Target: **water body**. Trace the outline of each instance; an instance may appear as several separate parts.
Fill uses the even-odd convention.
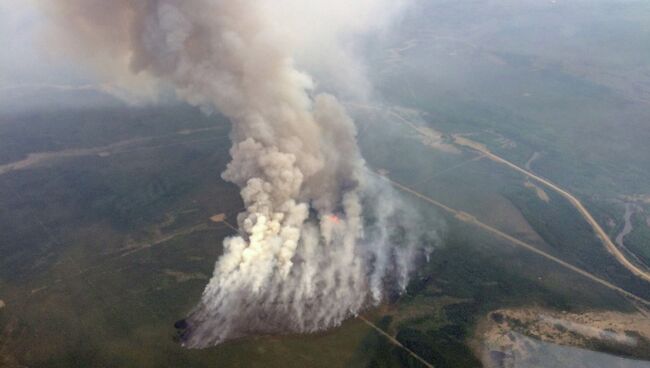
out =
[[[615,241],[619,248],[634,259],[635,263],[642,266],[647,269],[650,268],[645,263],[625,246],[624,242],[624,238],[633,231],[633,227],[631,219],[632,215],[636,213],[641,211],[641,208],[637,205],[633,203],[625,203],[624,226],[620,233],[616,236]]]
[[[633,226],[631,222],[631,217],[636,211],[636,207],[630,203],[626,203],[625,206],[624,222],[624,226],[621,232],[616,236],[615,241],[619,247],[624,248],[624,237],[629,234],[633,230]]]
[[[534,339],[515,332],[509,332],[510,339],[509,343],[484,352],[482,361],[486,367],[493,368],[534,368],[610,368],[614,367],[623,368],[650,368],[650,362],[630,359],[576,347],[559,345]]]

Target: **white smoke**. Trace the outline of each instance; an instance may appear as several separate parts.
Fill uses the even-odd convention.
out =
[[[83,52],[107,73],[148,85],[171,85],[181,98],[208,111],[216,109],[232,120],[232,160],[221,177],[239,186],[246,210],[238,216],[240,235],[225,239],[223,253],[196,309],[188,316],[183,337],[186,347],[203,347],[251,334],[290,332],[311,332],[333,327],[367,307],[379,303],[389,291],[401,292],[405,288],[416,257],[430,250],[417,248],[419,234],[406,231],[408,218],[392,199],[390,189],[369,175],[356,143],[355,125],[335,97],[325,94],[314,95],[314,81],[296,68],[294,56],[317,38],[323,40],[323,48],[334,52],[346,71],[358,68],[344,47],[336,46],[346,33],[366,30],[374,20],[386,22],[388,1],[366,0],[350,3],[337,0],[310,2],[291,0],[58,0],[47,8],[53,19],[64,22],[70,48]],[[331,66],[325,66],[323,75],[332,74]],[[303,58],[307,66],[316,61]],[[363,83],[359,76],[353,82]]]

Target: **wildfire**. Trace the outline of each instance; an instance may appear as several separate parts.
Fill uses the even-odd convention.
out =
[[[339,224],[341,221],[339,217],[333,214],[332,214],[328,216],[328,219],[333,222],[337,224]]]

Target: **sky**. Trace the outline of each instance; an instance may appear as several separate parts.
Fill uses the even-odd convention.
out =
[[[17,86],[46,84],[47,85],[78,85],[87,84],[92,81],[89,73],[85,73],[78,65],[73,67],[72,63],[66,62],[53,54],[43,40],[41,27],[44,23],[44,17],[33,0],[0,0],[0,44],[2,48],[0,55],[0,88],[12,88]]]

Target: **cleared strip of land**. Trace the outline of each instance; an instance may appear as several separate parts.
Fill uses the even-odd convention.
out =
[[[434,368],[434,366],[422,358],[414,352],[402,344],[395,338],[371,322],[363,316],[358,316],[359,319],[375,330],[381,335],[387,339],[394,345],[402,349],[414,358],[425,366],[429,368]]]
[[[513,163],[493,153],[483,145],[460,135],[454,135],[454,144],[473,150],[498,163],[505,165],[510,168],[521,173],[553,190],[569,201],[571,204],[587,222],[601,241],[609,253],[613,255],[618,262],[636,276],[650,283],[650,273],[642,269],[627,259],[625,255],[612,241],[607,234],[584,206],[574,195],[558,186],[552,182],[516,165]],[[392,110],[388,109],[386,112],[393,116],[406,126],[420,134],[426,136],[426,130]],[[350,104],[354,107],[376,110],[382,110],[381,108],[373,106],[358,104]]]
[[[22,170],[37,166],[53,160],[65,158],[71,158],[83,156],[98,155],[101,157],[105,157],[117,154],[131,153],[137,151],[153,149],[171,146],[201,142],[220,139],[226,135],[192,140],[174,142],[157,145],[132,147],[138,144],[145,143],[162,138],[176,136],[185,136],[196,133],[225,129],[223,126],[222,126],[195,129],[187,129],[172,133],[157,136],[145,137],[124,140],[102,146],[87,148],[78,148],[66,149],[58,151],[38,152],[30,153],[24,158],[20,160],[0,165],[0,175],[18,170]]]
[[[644,299],[590,273],[584,270],[566,262],[531,245],[509,235],[480,221],[475,217],[469,213],[457,210],[439,202],[432,198],[403,185],[385,176],[380,176],[392,184],[395,188],[415,196],[453,215],[459,220],[479,227],[497,236],[507,240],[515,245],[537,254],[587,278],[628,298],[640,303],[646,308],[650,307],[650,301]]]
[[[461,136],[455,134],[454,142],[459,145],[477,151],[493,161],[500,163],[527,176],[553,190],[569,201],[573,206],[589,224],[600,239],[609,253],[613,255],[621,265],[638,277],[650,283],[650,274],[629,261],[619,249],[612,241],[607,234],[580,201],[573,195],[550,181],[522,168],[503,158],[494,154],[484,146],[478,143]]]

